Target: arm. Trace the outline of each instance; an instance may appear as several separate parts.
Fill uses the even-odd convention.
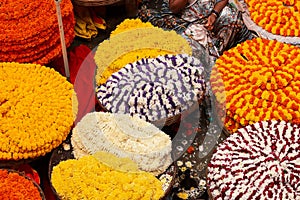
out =
[[[170,10],[174,13],[179,13],[184,7],[185,9],[185,7],[188,2],[188,0],[169,0],[169,6]]]
[[[212,30],[213,28],[213,26],[218,16],[216,16],[218,15],[212,12],[208,17],[207,22],[205,25],[205,26],[208,30]],[[215,4],[215,5],[213,9],[215,11],[220,14],[224,7],[227,5],[228,1],[229,0],[222,0]]]

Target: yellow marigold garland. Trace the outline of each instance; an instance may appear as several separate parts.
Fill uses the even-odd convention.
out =
[[[218,58],[212,71],[211,78],[212,88],[218,101],[226,105],[226,113],[225,126],[230,132],[234,132],[239,128],[260,121],[272,119],[279,120],[283,120],[300,124],[300,48],[292,45],[282,43],[275,40],[270,40],[257,38],[255,39],[246,41],[227,51],[223,55]]]
[[[127,200],[159,200],[164,194],[162,187],[162,183],[151,173],[141,171],[139,172],[125,172],[116,170],[112,167],[102,163],[97,158],[92,155],[88,155],[76,160],[72,159],[61,162],[53,168],[51,175],[51,182],[56,191],[62,199],[78,200],[95,199],[99,199],[114,200],[118,199]]]
[[[97,65],[96,81],[97,85],[103,84],[111,74],[119,70],[127,64],[138,60],[142,58],[153,58],[161,55],[172,54],[177,54],[181,53],[192,54],[192,50],[187,41],[181,36],[174,31],[166,31],[160,28],[154,27],[147,23],[140,22],[137,20],[124,20],[117,28],[110,39],[104,41],[98,45],[94,58]]]
[[[71,83],[67,82],[66,78],[62,76],[54,70],[37,64],[0,63],[0,155],[0,160],[16,160],[32,158],[45,155],[60,144],[68,135],[73,124],[74,118],[77,111],[76,104],[76,96]]]
[[[134,29],[138,28],[149,27],[155,27],[149,22],[143,22],[138,18],[134,19],[126,19],[118,25],[117,24],[116,29],[111,32],[110,37],[112,37],[120,33],[125,31]]]
[[[281,0],[283,1],[275,0],[245,0],[248,6],[250,14],[251,19],[258,25],[267,31],[276,35],[289,36],[295,36],[300,37],[300,0]]]

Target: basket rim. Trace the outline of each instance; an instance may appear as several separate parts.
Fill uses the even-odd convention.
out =
[[[25,174],[25,172],[23,172],[16,170],[8,168],[0,168],[0,170],[3,170],[8,172],[9,173],[15,173],[22,177],[23,177],[33,183],[34,186],[38,189],[40,196],[42,200],[46,200],[45,194],[44,193],[42,189],[38,183],[34,180]]]
[[[71,1],[77,5],[84,6],[103,6],[115,4],[121,2],[123,2],[123,0],[73,0]]]

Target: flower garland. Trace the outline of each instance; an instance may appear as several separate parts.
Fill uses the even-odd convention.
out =
[[[69,133],[77,112],[77,101],[73,87],[64,77],[54,70],[37,64],[0,63],[0,122],[0,160],[16,160],[32,158],[45,155],[60,144],[66,138]]]
[[[20,175],[19,173],[11,170],[1,169],[0,170],[0,199],[5,199],[34,200],[41,200],[42,198],[41,192],[31,179],[25,177]]]
[[[169,54],[176,54],[181,53],[192,54],[192,50],[187,41],[181,36],[174,31],[166,31],[160,28],[154,27],[147,23],[141,22],[138,20],[129,20],[127,19],[117,26],[116,30],[112,34],[113,37],[99,44],[94,58],[97,65],[96,80],[96,84],[99,85],[103,84],[111,74],[117,71],[129,63],[134,62],[142,58],[154,58],[158,56]]]
[[[208,192],[212,199],[218,200],[227,199],[260,199],[271,200],[286,199],[295,200],[300,198],[299,184],[300,178],[299,174],[300,168],[299,162],[300,156],[299,152],[300,148],[299,125],[294,124],[283,121],[260,121],[240,129],[236,133],[231,135],[218,146],[211,159],[207,169],[207,180]]]
[[[300,28],[299,30],[300,24],[300,1],[294,0],[284,0],[280,1],[276,0],[245,0],[246,4],[247,3],[251,18],[254,22],[265,30],[276,35],[289,36],[293,36],[300,37]]]
[[[212,71],[211,80],[212,87],[218,102],[226,104],[226,113],[225,126],[230,132],[234,132],[239,128],[260,121],[273,119],[276,120],[283,120],[289,122],[300,123],[300,67],[300,48],[289,44],[285,44],[274,40],[257,38],[246,41],[227,51],[223,55],[218,58]]]
[[[77,159],[85,155],[93,154],[99,151],[103,151],[108,152],[120,157],[127,157],[136,162],[139,168],[144,171],[150,172],[154,174],[159,174],[165,171],[172,163],[171,153],[172,149],[172,144],[170,136],[169,136],[152,124],[145,121],[137,117],[133,117],[128,114],[120,114],[104,112],[93,112],[88,114],[83,117],[83,119],[73,128],[71,140],[74,155]]]
[[[133,63],[129,63],[120,70],[112,74],[105,84],[100,85],[96,88],[97,96],[101,105],[111,112],[116,113],[127,113],[138,116],[146,121],[153,122],[175,116],[191,108],[197,102],[202,100],[206,87],[203,75],[204,68],[199,60],[192,56],[185,54],[179,54],[175,55],[158,56],[157,58],[142,59]]]
[[[142,22],[141,19],[137,18],[135,19],[125,19],[124,21],[117,25],[115,30],[114,30],[110,33],[110,37],[112,37],[118,34],[128,30],[131,30],[139,28],[150,27],[155,27],[149,22]]]
[[[56,191],[62,199],[66,199],[75,200],[79,199],[83,200],[88,199],[109,199],[113,200],[117,199],[128,200],[134,200],[147,199],[158,200],[165,194],[162,188],[162,184],[153,174],[141,171],[139,172],[129,172],[131,173],[116,170],[111,166],[102,163],[100,159],[93,155],[88,155],[77,160],[75,159],[66,160],[61,162],[53,168],[51,175],[51,182]],[[110,158],[118,162],[116,158],[112,154]]]
[[[56,57],[61,55],[61,47],[56,10],[55,2],[50,0],[34,1],[24,0],[26,1],[19,1],[10,0],[1,2],[0,7],[0,33],[0,60],[7,62],[36,63],[44,65],[48,63]],[[60,5],[61,5],[62,20],[65,32],[65,41],[67,46],[69,46],[75,36],[74,30],[75,22],[72,4],[70,0],[63,0]]]

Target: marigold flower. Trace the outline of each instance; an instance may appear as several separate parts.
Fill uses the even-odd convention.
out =
[[[0,61],[5,62],[34,63],[45,65],[61,54],[61,50],[60,37],[55,3],[51,0],[30,1],[26,0],[20,1],[9,0],[1,2],[0,11]],[[60,6],[61,6],[62,20],[65,32],[65,40],[66,46],[69,46],[73,40],[75,36],[74,28],[75,22],[73,7],[71,0],[62,0]]]
[[[123,68],[126,64],[135,62],[143,58],[152,58],[169,54],[181,54],[183,53],[191,55],[193,50],[185,39],[174,31],[167,31],[157,27],[152,26],[151,24],[142,22],[138,19],[133,20],[125,19],[112,33],[111,37],[109,39],[102,42],[98,45],[94,58],[97,65],[96,80],[96,84],[100,85],[106,82],[107,78],[112,74]]]
[[[53,69],[36,64],[4,63],[0,63],[0,126],[0,140],[2,144],[10,144],[8,145],[1,145],[0,150],[4,154],[0,154],[0,160],[17,160],[37,157],[42,156],[49,152],[56,147],[66,138],[69,133],[77,112],[77,107],[73,106],[73,99],[77,99],[72,85],[66,79]],[[44,83],[40,81],[42,79]]]
[[[226,52],[216,60],[215,66],[213,67],[211,75],[211,82],[212,90],[215,91],[215,85],[219,94],[220,92],[220,85],[223,85],[223,93],[227,97],[220,98],[216,96],[218,102],[226,104],[226,114],[225,127],[232,133],[242,126],[259,121],[274,119],[286,120],[293,122],[299,122],[300,96],[300,81],[299,77],[300,69],[300,58],[293,55],[300,55],[300,48],[287,44],[282,43],[275,40],[269,40],[260,38],[256,38],[244,42]],[[257,61],[258,57],[265,57],[270,59],[262,59],[259,64]],[[242,55],[247,55],[247,60],[239,58]],[[232,64],[227,63],[234,63],[234,70],[232,70]],[[217,84],[213,81],[219,79]],[[265,49],[260,47],[265,45]],[[224,83],[220,83],[221,78]]]
[[[57,193],[64,199],[76,200],[77,199],[117,199],[132,200],[149,199],[158,200],[163,196],[164,192],[162,188],[162,183],[151,173],[142,171],[134,172],[123,172],[98,160],[98,158],[93,155],[85,156],[77,160],[73,159],[63,161],[54,167],[51,176],[51,182]]]
[[[277,35],[288,36],[294,36],[299,37],[300,18],[299,9],[299,0],[297,3],[285,1],[269,0],[270,1],[252,0],[245,0],[249,10],[251,19],[258,25],[264,29],[269,32]]]
[[[43,195],[42,191],[37,187],[32,180],[24,176],[23,176],[16,171],[3,169],[0,169],[0,199],[20,199],[37,200],[41,200]]]

